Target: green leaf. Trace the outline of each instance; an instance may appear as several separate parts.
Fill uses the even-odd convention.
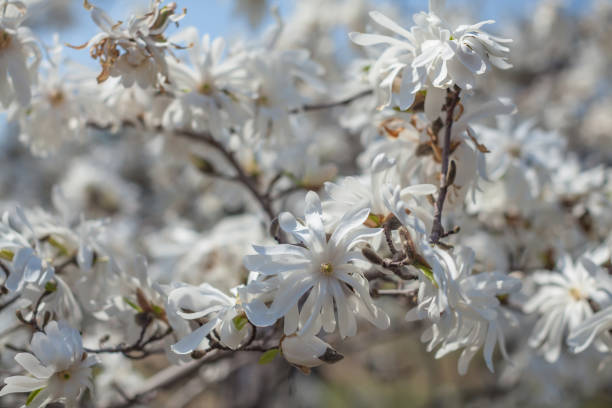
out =
[[[215,169],[211,162],[204,158],[200,156],[193,154],[190,155],[190,160],[195,167],[201,172],[205,174],[213,174],[215,173]]]
[[[55,292],[57,289],[57,284],[52,282],[47,282],[45,285],[45,291],[50,292]]]
[[[380,217],[378,215],[371,213],[368,215],[368,219],[372,221],[376,226],[380,226],[382,225],[382,221]]]
[[[11,251],[7,249],[3,249],[1,250],[0,251],[0,258],[8,261],[12,261],[14,257],[14,253]]]
[[[157,305],[153,304],[151,304],[151,308],[156,317],[160,318],[161,317],[164,315],[165,311],[163,308]]]
[[[131,301],[126,297],[123,297],[123,300],[130,306],[139,313],[143,313],[143,311],[141,307]]]
[[[30,393],[26,401],[26,406],[28,406],[36,397],[44,388],[40,388],[40,389],[35,390]]]
[[[420,263],[415,263],[415,266],[431,281],[433,285],[437,288],[439,287],[434,277],[433,272],[430,268]]]
[[[248,323],[248,319],[243,315],[237,315],[239,316],[235,316],[232,320],[233,323],[235,328],[239,331],[243,329],[246,324]]]
[[[280,350],[278,348],[274,348],[274,349],[267,350],[267,351],[263,353],[258,362],[260,364],[267,364],[273,361],[275,357],[279,354]]]

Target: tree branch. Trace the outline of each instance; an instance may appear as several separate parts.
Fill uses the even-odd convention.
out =
[[[242,167],[238,162],[231,151],[227,149],[223,144],[218,141],[208,132],[202,133],[197,133],[186,130],[175,131],[174,134],[184,138],[199,142],[204,143],[214,149],[222,155],[232,167],[236,173],[236,180],[245,186],[259,203],[262,208],[269,218],[271,220],[275,218],[275,214],[272,208],[272,203],[269,197],[265,194],[260,192],[256,182],[253,178],[245,173]]]
[[[461,90],[456,85],[453,90],[448,89],[445,107],[446,112],[445,131],[443,146],[440,185],[440,190],[435,204],[434,217],[432,229],[430,236],[430,242],[434,244],[438,243],[440,239],[444,234],[444,229],[442,225],[442,216],[443,208],[448,188],[452,181],[449,182],[448,175],[451,138],[452,128],[454,117],[454,111],[460,99],[459,95]]]
[[[305,105],[301,107],[292,109],[288,112],[291,114],[295,114],[303,112],[313,111],[333,108],[336,107],[348,105],[354,101],[373,94],[373,89],[369,89],[359,92],[359,93],[341,100],[340,101],[318,104],[309,105]]]

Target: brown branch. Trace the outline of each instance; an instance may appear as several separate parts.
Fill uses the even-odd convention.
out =
[[[174,134],[184,138],[206,144],[214,149],[222,155],[236,172],[236,180],[245,186],[251,193],[259,203],[262,208],[269,218],[271,220],[275,218],[275,214],[272,208],[272,204],[269,196],[260,192],[255,179],[245,173],[242,167],[235,158],[234,154],[218,141],[208,132],[198,133],[186,130],[176,131]]]
[[[446,112],[445,131],[443,144],[442,161],[440,183],[440,190],[435,204],[434,217],[432,229],[430,236],[430,242],[434,244],[438,243],[440,239],[444,234],[444,229],[442,225],[442,216],[443,208],[448,188],[452,181],[449,184],[448,175],[452,127],[454,118],[454,111],[460,99],[459,95],[461,90],[456,85],[453,90],[448,89],[445,107]]]
[[[15,296],[1,305],[0,306],[0,311],[1,311],[8,307],[20,298],[22,296],[19,294]]]
[[[289,110],[289,114],[295,114],[303,112],[313,111],[333,108],[336,107],[348,105],[354,101],[373,94],[373,89],[369,89],[359,92],[359,93],[336,102],[332,102],[319,104],[307,105]]]
[[[133,359],[142,359],[150,355],[162,353],[164,351],[160,349],[147,349],[146,346],[153,343],[161,340],[171,334],[173,330],[169,327],[164,331],[160,333],[159,330],[145,341],[145,334],[147,329],[152,321],[142,326],[142,327],[139,337],[136,342],[130,345],[119,344],[119,346],[96,349],[83,348],[86,352],[96,354],[121,353],[128,358]]]
[[[24,324],[31,326],[34,330],[39,332],[43,332],[49,316],[48,312],[46,317],[43,318],[43,323],[41,327],[38,323],[38,313],[43,300],[46,297],[53,293],[53,291],[45,290],[37,300],[32,310],[32,315],[29,319],[25,319],[21,310],[16,311],[16,318]]]
[[[128,408],[143,402],[151,394],[158,390],[170,388],[186,379],[194,376],[203,365],[218,361],[233,355],[232,353],[223,351],[215,351],[200,359],[181,366],[172,365],[156,374],[147,380],[141,389],[136,391],[125,401],[121,403],[109,405],[108,408]]]
[[[221,174],[211,173],[211,176],[230,181],[235,181],[241,183],[250,191],[270,220],[275,219],[275,213],[272,207],[272,202],[281,197],[298,189],[293,187],[289,190],[281,192],[277,197],[271,197],[272,189],[282,176],[282,173],[276,176],[270,183],[264,193],[260,191],[255,179],[247,174],[235,158],[234,153],[227,149],[223,144],[218,141],[208,132],[197,133],[189,130],[180,130],[173,133],[181,137],[208,145],[221,154],[236,172],[235,176]],[[373,90],[369,89],[339,101],[321,104],[305,105],[301,107],[289,110],[289,114],[294,114],[325,109],[347,105],[354,101],[372,94]],[[102,131],[106,131],[111,129],[112,125],[101,125],[93,121],[89,121],[85,124],[90,128]],[[145,126],[142,121],[133,122],[127,120],[122,122],[121,126],[126,127],[130,127]],[[155,131],[163,131],[164,129],[156,126]]]

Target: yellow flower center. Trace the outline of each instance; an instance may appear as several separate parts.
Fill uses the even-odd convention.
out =
[[[58,374],[61,379],[65,380],[69,380],[71,377],[71,376],[70,372],[66,371],[63,371]]]
[[[320,269],[322,274],[323,274],[326,276],[331,276],[333,273],[333,266],[329,263],[322,263]]]
[[[207,95],[213,92],[213,87],[208,83],[202,83],[199,87],[198,89],[199,93]]]
[[[579,301],[583,299],[583,298],[582,294],[580,290],[576,288],[570,288],[569,292],[573,299],[577,301]]]

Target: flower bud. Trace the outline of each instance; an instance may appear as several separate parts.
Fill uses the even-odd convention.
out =
[[[299,336],[294,334],[286,337],[281,341],[281,353],[288,362],[301,368],[315,367],[327,363],[336,363],[344,357],[328,344],[315,336]]]

